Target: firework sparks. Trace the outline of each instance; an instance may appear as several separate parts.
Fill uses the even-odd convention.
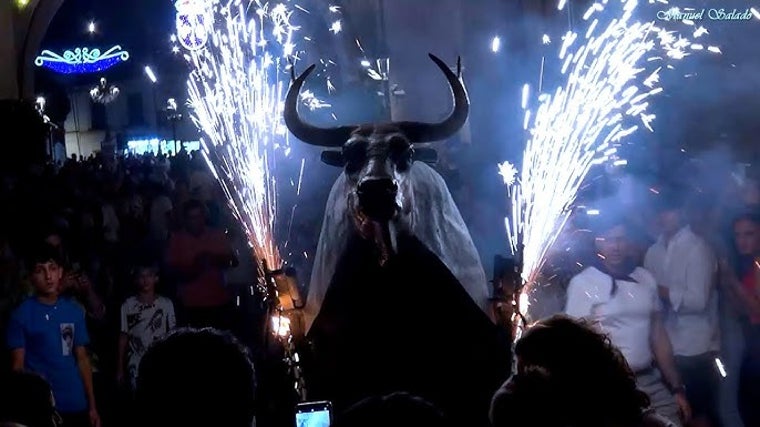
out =
[[[189,96],[194,122],[206,134],[202,141],[202,153],[212,173],[220,183],[233,213],[242,226],[258,261],[263,262],[271,269],[280,268],[282,261],[274,235],[277,206],[277,192],[276,179],[270,171],[275,167],[276,149],[286,146],[286,131],[281,122],[282,101],[288,80],[282,69],[287,67],[285,59],[295,53],[294,35],[299,28],[291,23],[292,12],[283,3],[273,7],[255,2],[228,2],[215,1],[211,7],[215,20],[211,39],[206,49],[190,52],[189,57],[194,69],[188,82]],[[250,10],[255,11],[255,19],[249,19],[246,13]],[[312,96],[308,101],[313,105],[317,99]]]
[[[650,98],[663,90],[658,86],[660,70],[673,67],[670,63],[699,50],[691,40],[680,34],[660,28],[653,22],[638,22],[633,17],[639,2],[633,0],[621,0],[622,14],[614,18],[598,17],[605,9],[607,2],[593,4],[584,16],[589,26],[580,34],[571,31],[564,35],[559,57],[562,74],[566,76],[566,83],[552,94],[539,94],[539,106],[534,113],[526,107],[527,87],[522,94],[525,127],[530,130],[522,161],[522,172],[514,178],[514,167],[505,163],[499,166],[508,189],[513,209],[506,223],[511,249],[516,253],[522,250],[523,278],[529,286],[537,280],[547,254],[566,223],[579,189],[593,166],[611,160],[622,166],[625,162],[616,157],[617,148],[623,140],[643,126],[652,132],[651,124],[655,116],[647,112]],[[708,32],[702,28],[687,27],[695,38]],[[719,53],[719,48],[711,46],[702,50]],[[565,1],[561,1],[558,8],[563,9]]]

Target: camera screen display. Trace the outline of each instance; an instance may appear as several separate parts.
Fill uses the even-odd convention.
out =
[[[331,423],[331,408],[329,403],[323,402],[324,403],[304,404],[299,405],[296,414],[296,427],[329,427]]]

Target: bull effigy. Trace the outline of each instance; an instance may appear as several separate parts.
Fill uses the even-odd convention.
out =
[[[315,66],[309,68],[293,81],[286,98],[285,121],[291,133],[301,141],[326,148],[321,157],[325,163],[345,168],[329,194],[305,311],[312,352],[307,368],[310,399],[330,399],[338,410],[366,396],[403,390],[430,399],[454,420],[473,426],[485,424],[490,397],[510,373],[509,345],[485,313],[488,297],[487,281],[472,239],[442,177],[424,162],[435,158],[431,149],[417,145],[446,139],[458,132],[468,119],[469,99],[460,78],[439,58],[429,55],[448,80],[454,99],[453,112],[440,123],[401,122],[320,128],[304,122],[297,113],[299,91]]]

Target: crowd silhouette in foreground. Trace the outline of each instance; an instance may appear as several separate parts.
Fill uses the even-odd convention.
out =
[[[264,383],[273,381],[252,319],[262,314],[249,306],[255,273],[244,239],[224,206],[223,196],[199,156],[176,154],[68,160],[64,165],[36,165],[23,173],[3,175],[0,197],[4,207],[0,224],[0,322],[7,350],[3,352],[0,385],[0,425],[36,427],[203,426],[266,426],[274,403]],[[514,348],[514,360],[504,360],[505,367],[514,365],[512,376],[501,388],[476,392],[493,397],[488,418],[493,427],[522,426],[571,427],[706,426],[760,426],[760,263],[760,190],[750,175],[733,192],[722,187],[721,199],[680,189],[663,192],[650,215],[635,211],[613,199],[599,215],[575,214],[546,260],[557,303],[550,296],[542,297],[545,312],[526,328]],[[456,426],[436,402],[407,390],[382,390],[334,413],[334,427],[417,426]],[[292,418],[274,426],[294,424]],[[504,323],[512,317],[501,312]]]
[[[517,344],[518,370],[494,395],[490,416],[494,426],[634,426],[664,427],[674,425],[650,409],[648,396],[636,388],[635,377],[619,351],[590,324],[558,314],[532,326]],[[171,425],[247,427],[253,425],[257,408],[255,371],[248,351],[231,333],[207,329],[178,329],[151,346],[141,363],[136,392],[137,409],[131,422],[135,425],[154,427]],[[386,395],[369,397],[355,404],[335,419],[333,427],[378,427],[392,425],[400,427],[424,426],[437,427],[451,426],[445,415],[424,399],[401,391]],[[41,376],[29,372],[15,371],[4,376],[0,404],[0,419],[8,425],[21,425],[31,427],[50,427],[60,425],[61,416],[56,409],[51,388]],[[589,410],[588,399],[605,404]],[[567,348],[577,349],[568,355]]]

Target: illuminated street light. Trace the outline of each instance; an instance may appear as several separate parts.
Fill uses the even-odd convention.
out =
[[[501,45],[501,41],[499,37],[497,36],[495,37],[494,37],[491,44],[491,48],[492,52],[496,53],[499,52]]]
[[[157,78],[150,66],[145,66],[145,69],[144,69],[147,76],[151,81],[151,82],[155,84],[157,82]]]
[[[46,99],[42,96],[38,96],[36,99],[35,106],[37,110],[40,114],[43,114],[45,110],[46,103]]]
[[[120,92],[119,88],[113,85],[109,84],[105,78],[101,78],[98,85],[90,89],[90,93],[91,99],[95,102],[100,103],[104,105],[110,103],[115,100],[118,96]]]
[[[38,96],[35,101],[35,109],[40,115],[45,123],[49,125],[50,121],[49,117],[45,114],[46,100],[43,96]]]
[[[96,29],[96,26],[94,21],[90,21],[88,25],[88,32],[91,34],[95,33]]]
[[[166,114],[166,119],[171,123],[172,129],[172,134],[175,152],[178,152],[182,147],[182,143],[178,141],[177,134],[177,125],[183,118],[182,114],[178,110],[178,105],[175,98],[169,98],[166,102],[165,112]]]

